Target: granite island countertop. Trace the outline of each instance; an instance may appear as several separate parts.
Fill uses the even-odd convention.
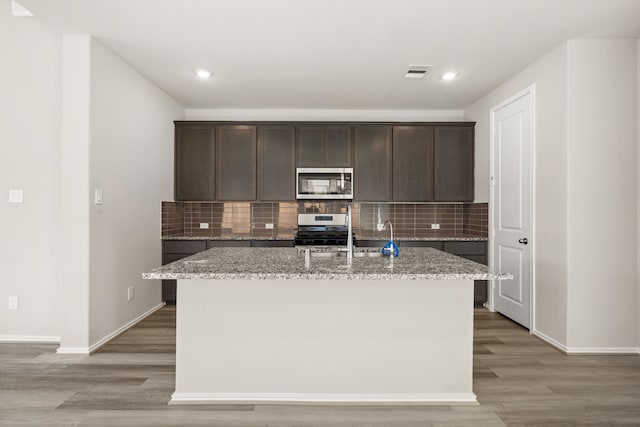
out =
[[[327,250],[312,253],[307,257],[304,250],[299,248],[213,248],[149,271],[143,274],[143,279],[232,279],[255,280],[293,280],[300,279],[323,280],[505,280],[514,278],[511,274],[496,272],[484,265],[447,253],[431,248],[401,248],[399,257],[393,259],[379,256],[369,256],[375,248],[357,248],[365,256],[352,258],[349,262],[344,253],[336,255],[326,254]],[[333,247],[329,252],[336,252],[341,250]]]
[[[226,241],[241,240],[268,240],[289,241],[294,240],[294,236],[288,237],[277,237],[249,236],[225,236],[221,237],[215,236],[189,236],[183,235],[181,236],[162,236],[160,240],[221,240]],[[470,236],[457,236],[455,237],[394,237],[394,241],[475,241],[487,241],[488,237]],[[361,237],[357,240],[366,241],[376,241],[374,240],[384,241],[388,241],[388,236],[386,237]]]

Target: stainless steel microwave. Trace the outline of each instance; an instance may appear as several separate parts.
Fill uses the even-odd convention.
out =
[[[353,168],[296,168],[296,187],[297,199],[330,199],[349,200],[353,199]]]

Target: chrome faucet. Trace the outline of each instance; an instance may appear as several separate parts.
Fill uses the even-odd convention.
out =
[[[347,243],[347,259],[350,260],[353,258],[353,241],[352,230],[353,232],[352,225],[352,205],[348,203],[347,211],[347,215],[346,219],[348,228]]]
[[[390,242],[393,243],[393,228],[392,223],[388,220],[386,220],[383,225],[383,229],[386,229],[387,224],[389,225],[390,231]],[[390,251],[390,257],[393,258],[394,256],[394,251],[392,247]]]

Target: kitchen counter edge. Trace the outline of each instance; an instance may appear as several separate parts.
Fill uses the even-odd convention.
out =
[[[247,236],[212,237],[209,236],[162,236],[161,240],[171,241],[174,240],[192,240],[197,241],[201,240],[224,241],[271,241],[293,241],[294,237],[269,237]],[[406,237],[394,238],[394,241],[402,242],[403,241],[488,241],[488,237],[470,236],[464,236],[462,237]],[[387,241],[389,238],[377,237],[369,237],[365,238],[360,238],[356,241]]]

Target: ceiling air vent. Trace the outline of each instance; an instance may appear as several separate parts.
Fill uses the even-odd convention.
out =
[[[410,65],[408,70],[404,76],[404,78],[413,79],[422,79],[429,71],[434,65]]]

